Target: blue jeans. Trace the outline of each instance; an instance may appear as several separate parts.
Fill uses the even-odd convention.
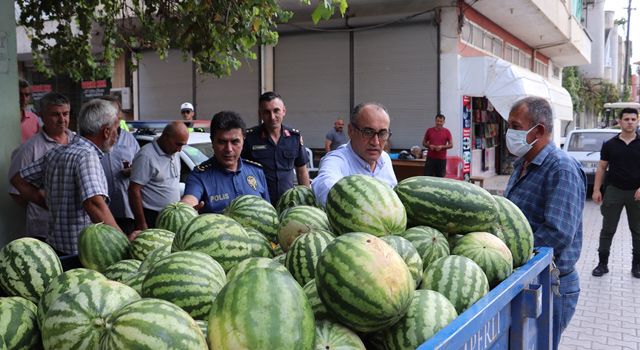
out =
[[[574,314],[578,302],[580,291],[580,285],[578,272],[576,270],[566,275],[560,277],[559,284],[559,296],[554,294],[553,297],[553,349],[558,349],[562,333],[566,329]]]

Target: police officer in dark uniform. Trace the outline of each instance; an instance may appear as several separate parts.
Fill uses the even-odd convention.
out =
[[[279,95],[273,92],[265,92],[259,98],[259,114],[262,124],[247,130],[246,139],[241,157],[260,163],[266,176],[271,202],[275,205],[284,192],[293,187],[294,167],[299,185],[311,186],[307,167],[308,157],[299,131],[282,125],[286,112],[283,100]]]
[[[213,116],[211,123],[211,138],[214,151],[214,156],[195,168],[188,177],[185,184],[185,191],[181,201],[194,207],[202,213],[222,213],[232,200],[241,195],[257,195],[269,202],[269,196],[266,180],[260,164],[240,158],[245,136],[245,124],[242,119],[236,112],[222,111]]]

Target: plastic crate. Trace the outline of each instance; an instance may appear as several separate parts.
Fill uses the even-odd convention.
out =
[[[418,347],[419,350],[446,349],[482,350],[495,349],[551,349],[552,339],[552,311],[551,268],[553,253],[553,248],[542,247],[536,249],[534,257],[524,265],[514,271],[515,272],[426,342]]]

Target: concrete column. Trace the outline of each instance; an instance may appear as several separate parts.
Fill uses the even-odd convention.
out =
[[[447,154],[451,156],[461,156],[462,126],[462,99],[459,80],[460,76],[459,70],[460,58],[457,51],[458,35],[458,15],[456,7],[443,7],[440,17],[441,18],[440,27],[440,53],[439,57],[440,63],[440,112],[447,117],[445,126],[450,130],[453,140],[453,147]]]
[[[8,194],[8,181],[7,176],[10,164],[11,153],[20,143],[21,137],[19,119],[19,107],[16,41],[16,30],[14,14],[14,1],[6,0],[0,0],[0,106],[4,106],[0,110],[0,176],[3,180],[0,184],[0,248],[15,238],[24,231],[25,216],[24,211],[15,204]]]
[[[580,66],[579,69],[583,74],[587,78],[603,79],[604,75],[604,61],[605,55],[604,50],[605,40],[604,33],[605,27],[604,4],[604,0],[596,0],[594,4],[587,7],[586,28],[592,40],[591,53],[591,64]]]

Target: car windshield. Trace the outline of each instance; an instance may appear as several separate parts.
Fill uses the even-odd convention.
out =
[[[205,154],[204,154],[199,148],[193,147],[198,145],[196,145],[187,145],[183,146],[182,151],[192,160],[195,165],[198,165],[207,160],[209,157]]]
[[[189,144],[189,146],[190,146],[197,149],[208,158],[212,157],[213,155],[213,150],[211,142],[206,142],[208,143],[197,143]]]
[[[576,133],[573,133],[569,142],[568,151],[581,152],[598,152],[602,149],[602,144],[618,134],[617,132],[580,132]]]

